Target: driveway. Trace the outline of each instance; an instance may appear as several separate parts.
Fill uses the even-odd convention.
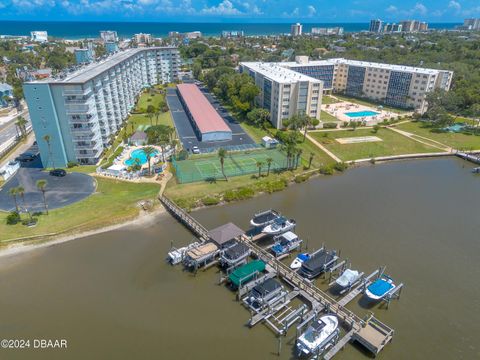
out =
[[[170,109],[175,126],[180,139],[185,149],[190,150],[194,146],[198,146],[201,151],[206,152],[214,148],[234,146],[254,146],[255,143],[234,118],[230,116],[228,112],[217,102],[209,92],[202,88],[201,89],[204,94],[232,131],[232,140],[211,142],[203,142],[199,140],[188,117],[175,89],[169,88],[167,91],[167,102]]]
[[[26,200],[24,205],[20,196],[17,196],[17,202],[21,208],[25,207],[32,212],[44,210],[42,193],[36,188],[36,182],[41,179],[47,180],[46,193],[46,199],[49,209],[54,209],[63,207],[79,201],[87,197],[95,192],[96,184],[93,178],[86,174],[74,173],[69,173],[64,177],[58,177],[52,176],[38,168],[26,168],[22,167],[18,171],[16,175],[6,183],[0,191],[0,210],[10,211],[15,209],[15,205],[13,197],[9,193],[9,189],[22,185],[25,190],[24,199]]]

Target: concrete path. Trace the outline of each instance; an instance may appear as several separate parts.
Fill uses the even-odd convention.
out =
[[[410,133],[406,131],[398,129],[397,128],[388,126],[387,128],[397,133],[413,140],[422,144],[442,150],[443,150],[447,152],[452,152],[454,149],[450,147],[435,140],[428,138],[415,134]],[[423,141],[420,139],[423,139],[427,141]]]
[[[306,138],[308,139],[333,159],[337,162],[341,162],[343,161],[325,147],[307,133]]]

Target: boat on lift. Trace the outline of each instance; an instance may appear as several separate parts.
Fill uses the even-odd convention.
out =
[[[299,269],[305,261],[309,259],[310,255],[307,253],[301,253],[297,255],[297,256],[292,262],[290,265],[290,268],[293,269]]]
[[[310,255],[309,259],[305,261],[301,266],[299,273],[302,276],[308,279],[312,279],[316,277],[322,273],[328,271],[332,267],[333,267],[338,259],[338,256],[336,255],[336,251],[332,250],[330,251],[322,248]]]
[[[286,254],[300,247],[302,241],[294,232],[288,231],[283,234],[279,235],[274,238],[275,242],[271,249],[271,250],[276,257]]]
[[[261,212],[258,213],[257,212],[251,220],[250,223],[253,227],[262,227],[262,228],[270,224],[276,220],[277,218],[281,217],[280,213],[272,209]]]
[[[358,271],[350,269],[346,269],[335,281],[336,284],[343,288],[347,288],[352,286],[357,282],[360,277],[360,273]]]
[[[387,275],[384,274],[381,276],[371,284],[366,289],[365,293],[367,297],[373,300],[379,300],[385,297],[395,286],[393,279]]]
[[[198,242],[193,242],[187,246],[180,248],[172,248],[172,249],[167,255],[167,259],[166,259],[170,264],[174,265],[178,264],[183,261],[183,260],[185,256],[186,252],[199,246],[201,244]]]
[[[335,343],[340,334],[338,318],[333,315],[326,315],[314,321],[307,329],[297,340],[296,346],[299,356],[309,356],[322,353]]]
[[[295,220],[291,219],[288,219],[282,216],[276,219],[270,224],[263,228],[262,232],[266,234],[273,235],[277,235],[282,234],[295,228],[296,224]]]

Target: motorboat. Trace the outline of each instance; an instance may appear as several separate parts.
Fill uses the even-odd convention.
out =
[[[254,227],[262,227],[262,228],[270,224],[274,221],[281,216],[277,211],[271,209],[262,212],[256,213],[252,219],[251,218],[250,224]]]
[[[296,346],[299,354],[305,356],[314,355],[322,353],[335,342],[338,337],[340,332],[338,318],[333,315],[326,315],[314,321],[307,329],[297,340]]]
[[[222,265],[227,267],[234,266],[246,260],[250,254],[250,249],[246,244],[237,241],[234,245],[228,248],[221,254],[220,261]]]
[[[331,268],[336,262],[338,258],[334,250],[330,251],[322,248],[311,255],[308,260],[303,263],[299,271],[300,275],[308,279],[312,279]]]
[[[180,248],[172,248],[172,249],[167,255],[167,259],[166,259],[170,264],[174,265],[178,264],[183,261],[184,258],[187,251],[191,250],[197,247],[201,244],[198,242],[193,242],[187,246]]]
[[[367,287],[365,293],[367,297],[373,300],[380,300],[395,287],[395,285],[392,278],[384,274]]]
[[[360,277],[360,273],[358,271],[350,269],[346,269],[335,281],[336,284],[343,288],[347,288],[350,287],[357,282]]]
[[[244,300],[247,305],[251,308],[256,311],[260,310],[276,299],[284,295],[286,292],[283,285],[273,278],[269,278],[260,284],[256,285],[250,292]]]
[[[310,255],[307,253],[300,253],[302,254],[298,254],[297,256],[290,265],[290,268],[293,269],[299,269],[305,261],[309,259]]]
[[[277,236],[274,238],[275,242],[271,249],[273,253],[276,257],[286,254],[296,249],[301,246],[302,240],[294,233],[289,231]]]
[[[288,219],[282,216],[276,219],[270,224],[263,228],[262,232],[266,234],[272,235],[276,235],[281,234],[294,229],[296,225],[296,222],[292,219]]]

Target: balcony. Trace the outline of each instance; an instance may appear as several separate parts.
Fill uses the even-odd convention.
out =
[[[86,88],[88,89],[64,89],[63,92],[63,96],[86,96],[91,94],[92,93],[92,89],[90,88]]]

